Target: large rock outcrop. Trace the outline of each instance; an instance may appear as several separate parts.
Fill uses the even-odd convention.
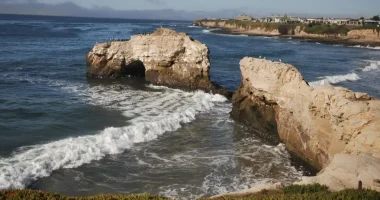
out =
[[[200,89],[226,95],[230,94],[227,90],[223,90],[211,83],[209,76],[210,62],[208,57],[209,51],[206,45],[194,40],[185,33],[180,33],[170,29],[164,28],[159,28],[152,34],[132,36],[129,41],[119,41],[97,44],[87,56],[87,77],[110,78],[117,78],[125,76],[143,76],[148,81],[154,84],[163,85],[186,89]]]
[[[328,86],[321,86],[314,89],[310,87],[296,68],[287,64],[260,59],[246,57],[240,62],[243,80],[239,89],[233,96],[233,109],[232,116],[238,119],[254,116],[251,121],[246,122],[270,133],[272,137],[277,134],[280,140],[285,143],[288,149],[306,160],[319,169],[326,167],[335,156],[340,153],[355,155],[366,154],[380,159],[380,102],[363,93],[356,93],[344,88]]]
[[[343,190],[349,188],[358,188],[359,182],[360,180],[362,183],[362,187],[368,189],[380,191],[380,159],[365,154],[359,155],[337,154],[333,159],[330,164],[319,173],[318,176],[312,177],[303,177],[302,181],[295,183],[296,184],[310,184],[317,183],[328,186],[330,190],[334,191],[338,191]]]

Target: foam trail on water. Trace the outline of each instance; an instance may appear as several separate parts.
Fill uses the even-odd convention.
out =
[[[40,145],[30,146],[19,152],[15,152],[11,157],[0,159],[0,189],[6,189],[15,188],[20,189],[24,188],[39,178],[48,176],[55,170],[63,168],[75,168],[95,160],[99,160],[108,155],[121,153],[128,149],[132,148],[134,144],[153,140],[164,133],[170,131],[174,131],[180,128],[182,123],[188,123],[195,119],[196,114],[212,109],[216,103],[227,101],[222,95],[212,95],[199,91],[191,93],[163,87],[158,87],[150,86],[155,91],[122,90],[120,91],[112,88],[119,88],[122,86],[96,86],[98,87],[88,88],[81,91],[73,90],[77,92],[82,92],[88,103],[122,111],[127,117],[134,117],[126,123],[130,124],[123,127],[110,127],[105,129],[94,135],[63,139],[61,140]]]
[[[217,30],[221,30],[219,29],[206,29],[201,31],[204,33],[212,33],[210,32]]]
[[[351,46],[351,47],[358,48],[365,48],[369,49],[380,50],[380,47],[378,46],[374,47],[368,46],[370,45],[366,46],[356,45],[355,46]]]
[[[309,85],[314,88],[318,86],[323,85],[333,84],[346,81],[355,81],[360,80],[360,77],[355,73],[350,73],[348,74],[343,75],[329,76],[325,76],[320,80],[312,82],[309,82]]]

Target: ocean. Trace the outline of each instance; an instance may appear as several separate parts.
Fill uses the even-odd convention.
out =
[[[190,26],[193,22],[181,21],[111,19],[8,15],[0,15],[0,189],[34,189],[74,196],[88,196],[103,193],[121,194],[142,193],[157,194],[175,198],[192,199],[247,189],[258,184],[279,182],[292,183],[308,172],[301,166],[295,165],[283,144],[273,144],[257,137],[244,126],[228,117],[232,108],[231,101],[222,96],[210,94],[201,91],[189,92],[152,85],[139,78],[128,78],[117,80],[95,80],[86,78],[86,55],[96,43],[117,39],[127,39],[134,34],[151,32],[162,26],[186,33],[210,47],[211,80],[231,90],[237,90],[241,80],[239,61],[246,56],[260,57],[273,60],[278,60],[295,65],[312,86],[331,83],[380,98],[380,52],[379,48],[333,46],[305,42],[293,38],[283,39],[272,37],[249,37],[245,35],[224,35],[211,33],[211,29]]]

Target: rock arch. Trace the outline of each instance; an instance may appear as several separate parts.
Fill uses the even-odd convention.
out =
[[[190,90],[196,90],[201,89],[210,92],[222,94],[231,97],[231,92],[216,85],[211,82],[209,76],[210,63],[209,58],[209,51],[207,46],[198,41],[194,40],[185,33],[180,33],[170,29],[164,28],[160,28],[153,33],[146,35],[138,35],[132,36],[130,40],[122,42],[118,41],[96,44],[92,50],[87,56],[87,76],[91,77],[110,78],[117,78],[127,76],[144,76],[145,80],[155,84]]]
[[[126,64],[122,67],[122,74],[123,76],[134,77],[145,77],[146,69],[146,68],[143,62],[139,60],[132,60],[130,63]]]

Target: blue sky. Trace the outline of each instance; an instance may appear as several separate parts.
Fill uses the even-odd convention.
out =
[[[119,10],[142,9],[157,9],[170,8],[179,10],[198,11],[213,11],[227,9],[240,9],[247,12],[254,13],[286,13],[284,12],[293,13],[327,14],[334,14],[371,15],[380,13],[380,0],[81,0],[79,1],[72,1],[77,4],[89,8],[96,6],[107,6]],[[38,0],[39,2],[50,3],[61,3],[69,0]]]

